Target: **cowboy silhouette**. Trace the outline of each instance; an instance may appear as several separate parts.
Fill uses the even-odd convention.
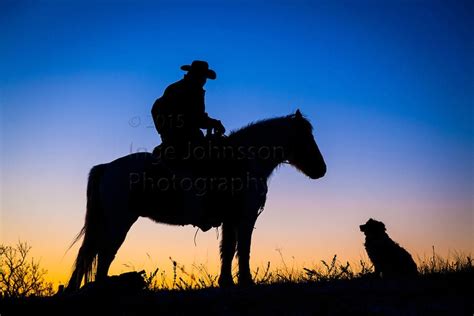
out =
[[[155,126],[162,139],[162,145],[175,147],[177,152],[181,152],[191,143],[197,143],[205,138],[201,129],[213,130],[215,134],[220,135],[225,134],[225,129],[222,123],[218,120],[209,117],[205,110],[205,91],[203,88],[206,83],[207,79],[216,80],[216,72],[210,69],[206,61],[194,60],[191,65],[184,65],[180,68],[187,72],[182,79],[168,86],[161,97],[157,99],[153,105],[151,112]]]

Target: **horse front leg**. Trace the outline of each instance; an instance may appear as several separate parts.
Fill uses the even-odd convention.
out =
[[[221,258],[221,269],[220,276],[218,282],[220,287],[229,287],[234,285],[232,275],[232,261],[235,254],[236,248],[236,229],[235,224],[224,221],[222,228],[222,236],[220,248]]]
[[[253,285],[254,283],[251,275],[249,262],[250,258],[251,238],[256,218],[248,218],[247,220],[243,220],[239,224],[237,232],[237,250],[239,266],[239,272],[238,279],[239,285],[246,286]]]

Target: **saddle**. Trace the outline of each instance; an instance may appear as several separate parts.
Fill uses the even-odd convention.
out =
[[[221,137],[212,137],[206,136],[202,142],[196,142],[186,146],[165,144],[161,144],[155,147],[153,151],[153,162],[150,167],[150,172],[159,170],[160,174],[170,178],[176,183],[181,183],[181,187],[179,186],[172,189],[181,192],[176,192],[178,197],[180,193],[193,195],[196,199],[195,203],[199,203],[201,207],[196,207],[198,214],[191,214],[193,219],[193,225],[198,227],[203,231],[207,231],[213,227],[219,227],[222,223],[224,218],[223,209],[225,209],[223,202],[225,199],[217,186],[219,182],[223,183],[229,175],[227,171],[229,160],[225,155],[219,155],[219,149],[224,147],[225,138]]]

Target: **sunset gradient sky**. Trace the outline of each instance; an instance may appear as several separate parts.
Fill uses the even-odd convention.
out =
[[[432,245],[442,256],[454,251],[473,252],[473,179],[474,25],[472,1],[363,1],[325,2],[277,1],[198,2],[190,1],[1,1],[0,6],[1,202],[0,215],[0,243],[13,244],[19,240],[31,243],[33,254],[49,272],[49,277],[56,282],[66,282],[79,245],[64,253],[84,223],[87,173],[92,166],[140,150],[150,150],[160,142],[149,115],[151,106],[167,85],[183,77],[179,67],[196,59],[208,60],[218,79],[207,83],[207,113],[222,120],[229,131],[257,119],[290,114],[299,107],[314,125],[314,134],[328,166],[327,176],[314,182],[290,167],[284,166],[272,176],[266,209],[257,221],[252,250],[253,269],[271,260],[273,266],[281,266],[280,250],[288,265],[309,266],[335,254],[354,263],[365,256],[362,235],[357,227],[371,217],[385,222],[389,234],[416,256],[430,255]],[[216,232],[198,233],[194,246],[194,227],[168,227],[142,218],[132,228],[111,269],[111,273],[158,266],[171,272],[169,256],[188,267],[202,263],[215,272],[219,264]]]

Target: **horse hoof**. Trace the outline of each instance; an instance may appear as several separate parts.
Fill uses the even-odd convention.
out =
[[[250,278],[246,278],[244,279],[239,279],[239,283],[238,283],[240,287],[250,287],[255,285],[255,282]]]
[[[230,278],[226,278],[220,277],[218,281],[219,287],[222,288],[229,288],[235,286],[235,285],[231,277]]]

